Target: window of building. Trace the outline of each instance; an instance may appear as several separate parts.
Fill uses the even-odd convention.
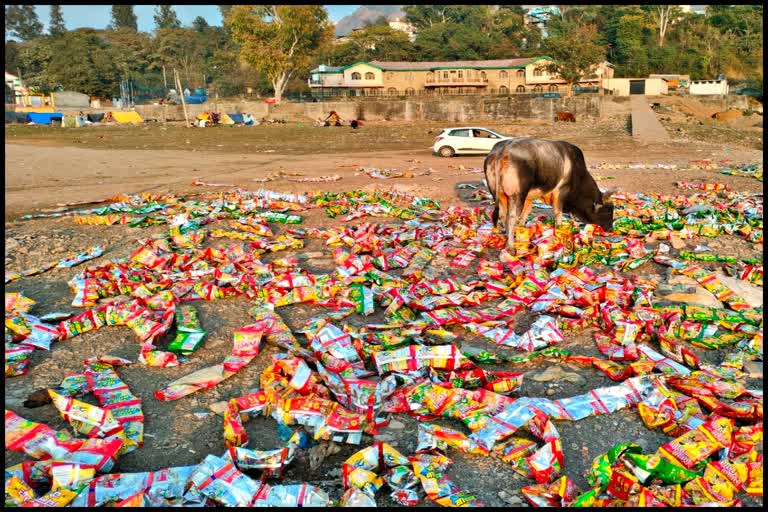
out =
[[[534,93],[539,93],[543,92],[543,89],[541,85],[536,85],[533,90]]]
[[[509,89],[505,86],[501,86],[499,89],[499,93],[502,94],[507,94],[509,93]]]
[[[449,77],[449,73],[448,71],[444,71],[443,73],[443,77],[444,79],[448,79]]]
[[[539,77],[543,75],[543,72],[541,68],[535,68],[533,72],[533,76],[535,77]]]
[[[464,71],[460,70],[458,72],[458,78],[463,78],[463,72]]]
[[[525,70],[523,69],[519,69],[518,71],[517,69],[516,75],[518,79],[525,79]]]
[[[407,88],[406,88],[405,92],[406,96],[411,96],[415,95],[415,91],[414,88],[409,88],[411,87]]]
[[[397,94],[397,89],[392,87],[391,86],[388,90],[388,94],[391,96],[396,96]]]
[[[507,71],[503,70],[501,71],[499,71],[499,78],[502,79],[507,79],[508,77],[508,75]]]
[[[485,81],[486,81],[487,76],[485,71],[482,71],[480,74],[482,80]]]
[[[351,79],[354,80],[360,80],[361,78],[361,74],[358,72],[353,72],[351,75]]]
[[[375,77],[374,73],[370,72],[366,72],[365,75],[365,79],[368,80],[374,80],[375,78]]]
[[[549,92],[558,92],[558,86],[553,84],[549,86]]]
[[[516,88],[516,92],[521,93],[525,93],[526,91],[525,86],[521,85],[518,85]]]

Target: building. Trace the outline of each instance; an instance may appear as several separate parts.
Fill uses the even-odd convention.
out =
[[[321,65],[311,71],[308,83],[314,96],[402,96],[444,94],[493,94],[566,92],[567,83],[558,76],[550,73],[543,67],[554,61],[549,56],[542,57],[473,61],[427,62],[357,62],[346,66],[336,67]],[[595,67],[595,78],[586,78],[578,85],[599,86],[601,78],[613,76],[613,66],[606,61]]]
[[[23,99],[29,92],[28,88],[25,86],[19,77],[6,71],[5,74],[5,83],[12,92],[13,90],[13,103],[18,104],[23,104]],[[10,98],[6,98],[7,103]]]
[[[615,96],[643,95],[652,96],[662,95],[668,93],[668,85],[666,80],[662,78],[604,78],[601,82],[602,89]]]
[[[690,75],[670,74],[650,74],[648,78],[661,78],[667,81],[668,86],[670,90],[674,89],[679,88],[687,89],[690,84]]]
[[[690,82],[689,94],[694,95],[726,95],[729,91],[729,86],[726,79],[722,78],[723,79],[711,80],[695,80]]]
[[[417,33],[416,27],[410,24],[400,20],[400,18],[396,18],[392,21],[389,21],[389,25],[393,30],[397,30],[405,32],[408,35],[409,41],[414,42],[416,37]]]

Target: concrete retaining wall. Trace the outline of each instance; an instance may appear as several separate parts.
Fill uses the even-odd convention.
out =
[[[253,114],[254,118],[258,119],[269,114],[269,105],[259,102],[222,103],[208,102],[203,104],[187,105],[187,111],[191,121],[196,115],[210,111],[217,111],[223,113],[240,113],[244,112]],[[156,119],[161,122],[172,121],[185,121],[183,107],[180,105],[137,105],[135,109],[143,119]]]
[[[599,118],[602,102],[607,100],[599,96],[579,96],[564,98],[533,98],[526,96],[510,96],[508,97],[476,97],[390,100],[378,99],[309,103],[305,103],[305,116],[312,119],[325,118],[331,110],[335,110],[343,119],[380,120],[424,120],[462,122],[480,120],[554,119],[558,111],[570,111],[578,117]]]

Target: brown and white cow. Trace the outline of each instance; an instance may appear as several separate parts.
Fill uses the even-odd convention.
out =
[[[507,250],[514,251],[515,226],[524,222],[531,210],[533,199],[539,199],[552,206],[556,225],[560,225],[563,212],[573,214],[585,222],[599,225],[606,230],[612,229],[614,207],[609,198],[612,192],[602,192],[588,171],[582,151],[576,146],[564,141],[552,141],[528,138],[517,138],[498,142],[484,160],[485,176],[490,192],[496,203],[492,218],[495,227],[500,217],[507,230]]]

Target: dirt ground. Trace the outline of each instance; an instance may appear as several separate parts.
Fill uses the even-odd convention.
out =
[[[192,186],[193,180],[229,184],[249,190],[264,188],[287,192],[392,189],[433,198],[446,205],[467,205],[470,190],[458,186],[466,184],[482,187],[481,175],[470,171],[482,167],[483,156],[441,158],[431,155],[431,145],[439,129],[452,123],[366,123],[362,129],[277,126],[189,129],[178,126],[108,127],[55,130],[44,127],[7,126],[5,142],[5,273],[18,272],[83,251],[96,243],[106,247],[105,255],[85,265],[128,256],[137,247],[136,240],[168,232],[164,225],[141,228],[75,225],[69,217],[22,220],[21,215],[67,210],[64,204],[101,200],[119,194],[152,193],[211,194],[235,187]],[[247,300],[195,301],[207,338],[189,362],[175,368],[153,368],[136,364],[119,370],[124,380],[141,400],[145,418],[145,446],[120,458],[111,472],[136,472],[196,464],[209,454],[223,455],[222,417],[209,412],[208,405],[242,395],[259,387],[259,375],[277,349],[264,343],[261,355],[239,373],[214,388],[177,401],[161,402],[153,398],[153,391],[190,372],[220,362],[230,352],[233,330],[252,322]],[[696,140],[673,133],[673,143],[642,146],[631,139],[623,118],[570,124],[541,122],[481,123],[508,135],[528,135],[572,141],[583,149],[588,164],[678,164],[678,169],[593,169],[600,186],[632,192],[690,193],[674,188],[677,181],[723,182],[740,191],[762,192],[762,183],[751,178],[721,175],[714,171],[682,169],[692,160],[734,163],[762,162],[762,149],[747,141],[726,139],[717,133]],[[104,328],[54,345],[52,352],[35,351],[28,375],[5,379],[6,407],[27,418],[61,429],[69,428],[52,405],[28,410],[22,404],[30,391],[58,385],[66,374],[82,371],[85,358],[110,354],[136,361],[140,350],[135,336],[128,328]],[[619,442],[636,441],[648,454],[669,440],[663,433],[646,429],[633,408],[576,422],[557,422],[565,453],[565,473],[584,491],[588,488],[585,477],[593,459]],[[501,490],[521,498],[517,505],[526,505],[518,489],[531,483],[496,459],[450,451],[454,464],[447,472],[461,487],[493,507],[511,504],[498,495]],[[20,292],[36,301],[32,314],[71,310],[72,293],[66,283],[81,266],[23,278],[6,285],[6,292]],[[323,487],[333,500],[342,496],[341,462],[374,439],[366,435],[361,446],[341,445],[341,452],[328,457],[317,471],[311,471],[304,449],[286,473],[284,483],[308,482]],[[576,366],[565,369],[581,374],[583,382],[540,383],[528,378],[514,396],[568,397],[613,384],[603,373]],[[402,425],[382,430],[387,439],[406,455],[415,450],[417,421],[400,413],[396,418]],[[254,449],[274,449],[279,443],[273,419],[257,418],[245,424]],[[762,248],[735,236],[720,236],[718,253],[762,258]],[[568,334],[563,348],[583,355],[599,355],[589,331]],[[281,316],[294,331],[318,311],[313,307],[296,305],[278,309]],[[269,182],[256,182],[281,171],[308,177],[340,175],[338,182],[297,183],[280,176]],[[487,368],[537,374],[553,361],[539,361]],[[413,177],[373,179],[358,170],[361,166],[411,173]],[[303,213],[303,227],[334,225],[319,209]],[[722,352],[694,349],[704,361],[721,362]],[[332,262],[322,260],[308,269],[314,273],[332,272]],[[462,341],[497,352],[499,348],[473,336]],[[25,455],[5,450],[6,467],[22,461]],[[639,269],[660,276],[664,270],[652,262]],[[323,251],[323,244],[312,239],[302,251]],[[372,320],[355,314],[349,322],[358,327]],[[379,505],[394,505],[383,492],[377,493]],[[463,429],[458,421],[440,420],[438,424]],[[762,505],[762,501],[740,495],[745,504]],[[294,250],[275,254],[274,258],[297,254]],[[164,337],[158,347],[165,348],[172,337]],[[465,338],[467,331],[455,327],[455,333]],[[762,380],[748,383],[761,390]],[[696,238],[690,244],[710,242]],[[445,268],[445,276],[456,270]]]

